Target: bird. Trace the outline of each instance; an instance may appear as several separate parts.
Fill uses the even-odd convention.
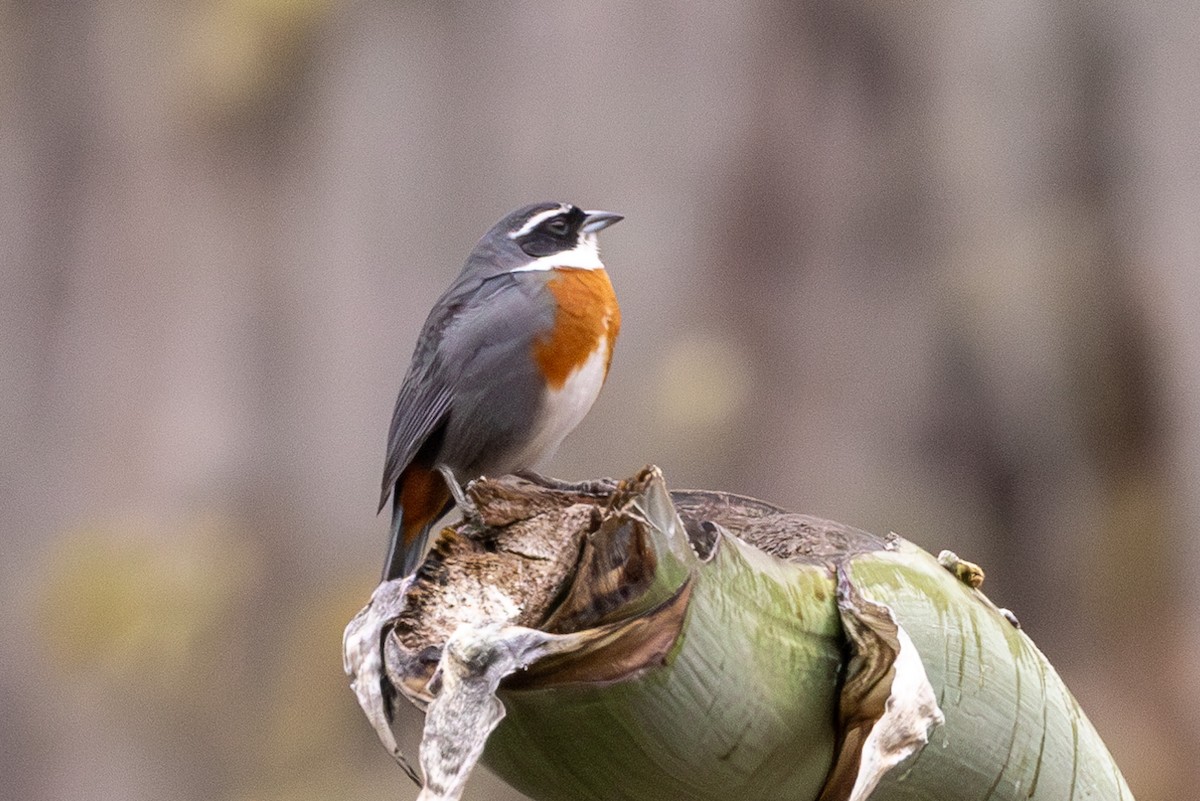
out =
[[[391,529],[382,582],[408,577],[420,566],[431,528],[454,505],[470,510],[461,482],[482,476],[496,476],[527,471],[552,454],[592,407],[607,377],[621,321],[616,295],[598,252],[597,233],[624,218],[608,211],[587,211],[567,202],[543,202],[522,207],[506,215],[482,236],[448,289],[436,301],[421,330],[400,389],[390,423],[379,510],[392,500]]]

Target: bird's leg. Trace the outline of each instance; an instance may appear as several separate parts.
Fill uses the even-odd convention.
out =
[[[440,464],[435,467],[444,479],[456,505],[460,513],[467,522],[481,526],[483,525],[482,517],[475,503],[468,498],[453,472],[448,466]]]
[[[514,475],[545,488],[562,492],[601,496],[610,495],[616,490],[619,482],[615,479],[606,477],[584,481],[572,482],[544,475],[532,470],[517,470]]]

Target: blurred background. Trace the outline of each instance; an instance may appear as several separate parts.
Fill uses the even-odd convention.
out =
[[[627,215],[602,241],[625,321],[607,387],[590,415],[545,469],[561,477],[624,476],[657,462],[673,486],[724,488],[959,554],[986,567],[990,597],[1015,611],[1093,719],[1141,801],[1195,797],[1200,783],[1200,458],[1200,13],[1192,0],[968,0],[959,4],[814,0],[510,3],[290,0],[160,2],[0,1],[0,644],[0,795],[15,799],[400,799],[417,794],[376,742],[340,671],[341,629],[373,590],[384,555],[386,519],[375,515],[389,414],[421,322],[478,237],[511,207],[556,198]],[[468,798],[518,798],[480,773]]]

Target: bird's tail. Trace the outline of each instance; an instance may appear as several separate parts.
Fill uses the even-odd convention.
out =
[[[402,530],[403,508],[399,502],[394,501],[392,507],[390,537],[381,580],[385,582],[407,575],[414,566],[410,566],[410,562],[414,561],[409,554],[416,549],[409,550],[404,547]]]

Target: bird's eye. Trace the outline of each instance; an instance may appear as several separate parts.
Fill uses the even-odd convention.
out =
[[[561,218],[555,218],[546,224],[546,230],[551,234],[555,236],[564,236],[568,233],[569,227],[566,221]]]

